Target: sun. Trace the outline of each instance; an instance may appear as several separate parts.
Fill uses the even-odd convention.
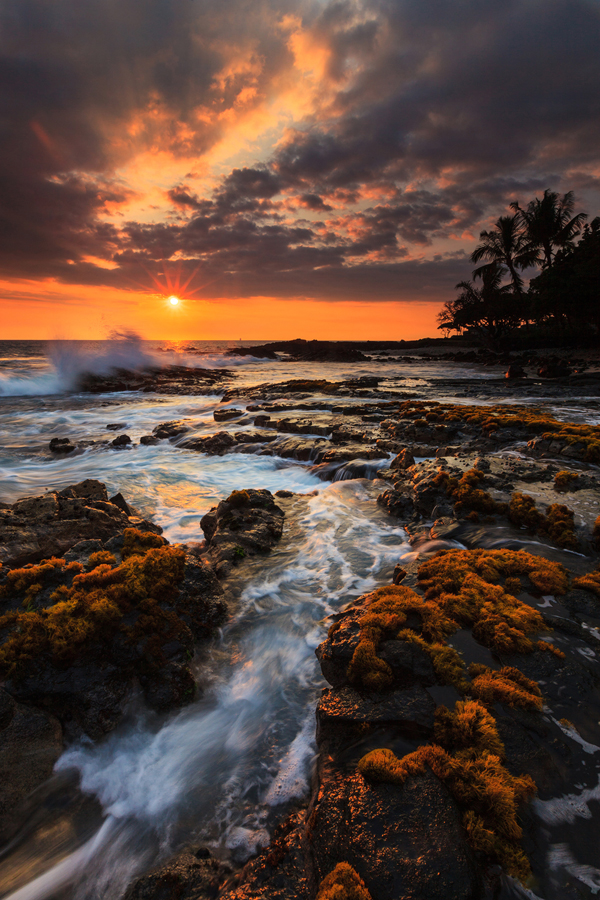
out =
[[[168,302],[174,307],[178,305],[180,301],[178,297],[174,295],[172,295],[168,298]]]

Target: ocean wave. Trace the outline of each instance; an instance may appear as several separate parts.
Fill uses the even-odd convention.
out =
[[[193,353],[184,353],[171,349],[151,350],[145,346],[141,337],[135,332],[112,332],[108,340],[95,342],[83,341],[63,341],[51,342],[47,347],[48,360],[47,367],[42,369],[38,361],[20,360],[18,366],[0,371],[0,396],[9,397],[54,395],[76,391],[83,375],[107,375],[116,370],[140,371],[152,367],[163,368],[174,365],[205,369],[235,368],[259,362],[257,358],[249,356],[229,356],[218,350],[199,350]]]

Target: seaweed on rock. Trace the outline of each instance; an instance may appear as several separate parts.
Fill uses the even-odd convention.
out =
[[[126,641],[136,644],[142,639],[146,641],[145,660],[152,669],[163,662],[162,646],[165,641],[181,635],[187,628],[174,610],[162,608],[175,602],[184,572],[185,551],[176,547],[164,546],[143,550],[142,543],[153,543],[156,535],[146,535],[129,528],[129,554],[121,566],[113,567],[108,561],[100,562],[91,571],[83,573],[80,563],[64,565],[64,560],[51,559],[39,565],[9,572],[1,593],[5,598],[17,592],[30,590],[54,574],[67,575],[77,572],[70,586],[61,583],[50,596],[51,604],[48,608],[22,611],[11,610],[0,616],[0,672],[4,675],[18,675],[23,673],[38,656],[47,655],[54,664],[67,665],[89,650],[107,642],[120,630]],[[125,616],[134,613],[134,624],[125,624]]]
[[[322,880],[316,900],[371,900],[371,895],[360,877],[348,863],[341,862]]]
[[[401,785],[410,777],[425,773],[427,767],[440,779],[463,811],[463,825],[473,848],[501,864],[509,874],[524,880],[530,875],[529,861],[519,843],[523,833],[517,818],[519,804],[535,795],[537,786],[529,776],[513,776],[501,762],[504,750],[496,731],[484,712],[470,709],[466,715],[463,704],[451,714],[447,709],[438,719],[438,734],[445,740],[462,737],[467,740],[470,729],[473,742],[451,753],[438,744],[425,745],[399,759],[388,749],[376,749],[365,755],[358,764],[358,770],[365,779],[375,782],[386,782]],[[486,742],[497,746],[501,753],[495,753],[481,747]]]

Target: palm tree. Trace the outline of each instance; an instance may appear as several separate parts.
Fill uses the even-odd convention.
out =
[[[481,269],[482,285],[479,290],[471,281],[462,281],[455,286],[461,292],[455,300],[446,302],[438,317],[438,328],[445,331],[474,331],[491,349],[498,350],[503,340],[522,318],[522,305],[510,285],[501,285],[503,274],[502,266],[491,263]]]
[[[471,255],[472,262],[476,263],[482,260],[488,260],[487,264],[481,266],[472,273],[475,278],[484,276],[486,272],[505,267],[509,271],[514,292],[519,296],[523,296],[523,281],[516,269],[524,269],[539,263],[540,259],[538,250],[521,227],[521,212],[511,216],[501,216],[495,224],[493,231],[481,231],[480,236],[481,242]]]
[[[542,268],[551,267],[555,248],[573,248],[573,240],[579,233],[587,216],[585,213],[573,214],[575,204],[573,191],[566,192],[562,198],[557,193],[546,189],[542,199],[536,198],[528,203],[526,208],[522,209],[517,201],[510,204],[519,220],[519,224],[524,227],[527,239],[533,246],[543,250]]]

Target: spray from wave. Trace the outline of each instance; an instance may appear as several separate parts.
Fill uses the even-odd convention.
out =
[[[160,352],[156,352],[146,346],[140,335],[132,331],[123,332],[113,331],[105,341],[53,341],[48,344],[46,361],[21,360],[0,373],[0,396],[8,397],[53,395],[77,391],[84,375],[104,376],[119,370],[138,371],[150,368],[162,368],[173,365],[207,369],[231,368],[256,362],[254,357],[231,357],[217,351],[198,351],[193,354],[179,352],[172,348],[157,348]]]

